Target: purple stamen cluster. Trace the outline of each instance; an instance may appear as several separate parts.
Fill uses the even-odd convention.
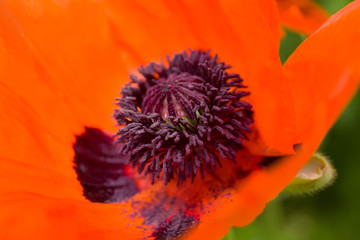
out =
[[[231,74],[227,71],[231,66],[217,60],[217,56],[211,57],[209,52],[189,50],[191,52],[183,52],[167,58],[168,65],[152,63],[138,70],[142,77],[130,76],[132,82],[126,85],[121,91],[122,97],[117,99],[120,109],[116,109],[114,116],[121,127],[117,134],[118,142],[122,143],[122,154],[128,155],[132,167],[137,167],[139,172],[152,175],[152,182],[162,174],[165,184],[176,176],[180,183],[189,178],[194,179],[197,173],[213,172],[221,164],[220,159],[227,159],[235,162],[236,152],[242,148],[242,140],[247,140],[246,133],[250,131],[249,125],[253,122],[252,115],[252,107],[249,103],[242,101],[242,97],[249,95],[248,91],[241,91],[244,86],[242,80],[238,74]]]

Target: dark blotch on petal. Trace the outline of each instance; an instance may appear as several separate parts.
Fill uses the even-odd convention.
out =
[[[100,202],[104,203],[119,202],[127,199],[137,193],[138,189],[134,180],[129,175],[128,177],[127,168],[128,158],[120,154],[119,147],[110,136],[98,129],[92,128],[86,128],[85,132],[81,135],[76,137],[76,141],[73,146],[75,153],[74,164],[75,162],[75,169],[79,180],[84,189],[83,193],[86,198],[93,202]]]
[[[182,235],[199,222],[198,218],[194,216],[188,215],[184,213],[180,213],[180,214],[173,216],[173,217],[166,220],[157,227],[154,231],[151,237],[155,237],[155,240],[164,240],[177,239],[181,237]]]

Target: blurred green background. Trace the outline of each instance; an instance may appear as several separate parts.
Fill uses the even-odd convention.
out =
[[[334,185],[312,196],[290,197],[279,197],[270,203],[262,214],[251,224],[242,228],[232,228],[223,240],[340,240],[360,239],[360,93],[359,91],[340,118],[330,131],[320,147],[319,151],[329,156],[338,172],[338,177]],[[285,61],[292,52],[306,37],[287,31],[286,32],[286,38],[281,41],[280,54],[282,61]],[[332,14],[348,4],[352,0],[317,0],[323,6]]]

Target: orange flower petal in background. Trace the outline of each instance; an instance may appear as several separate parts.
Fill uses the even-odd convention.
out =
[[[310,35],[324,23],[329,17],[329,13],[319,5],[313,0],[277,0],[278,5],[280,14],[280,18],[282,25],[296,32],[302,33],[306,35]]]
[[[150,213],[166,209],[173,213],[180,209],[192,209],[186,215],[198,220],[187,225],[180,216],[179,220],[183,228],[177,229],[184,239],[220,239],[233,225],[242,226],[252,221],[262,210],[267,202],[274,198],[291,180],[316,149],[324,136],[358,86],[360,75],[360,49],[353,45],[360,36],[359,30],[351,27],[360,24],[360,3],[356,1],[334,16],[319,30],[301,45],[282,68],[277,52],[279,43],[279,19],[274,1],[196,1],[153,1],[147,4],[140,1],[18,1],[0,2],[0,108],[3,113],[0,117],[0,181],[0,213],[1,239],[27,239],[30,235],[40,239],[138,239],[152,236],[156,230],[169,226],[173,218],[162,222],[150,221],[152,217],[140,212],[144,210],[153,209]],[[138,66],[188,48],[206,50],[219,54],[220,60],[232,65],[231,71],[240,74],[252,95],[247,100],[253,105],[256,134],[251,135],[246,147],[251,153],[238,154],[237,159],[262,159],[262,155],[276,155],[291,154],[293,144],[302,143],[301,151],[274,164],[235,181],[231,187],[225,187],[210,176],[177,186],[173,180],[165,187],[161,181],[139,185],[145,178],[137,179],[140,191],[128,200],[114,204],[92,203],[84,198],[72,162],[74,156],[72,145],[87,125],[113,133],[115,129],[111,117],[115,100],[121,87]],[[225,181],[232,180],[233,165],[226,164],[216,172]],[[193,203],[195,199],[202,201],[201,206],[189,208],[187,203]]]

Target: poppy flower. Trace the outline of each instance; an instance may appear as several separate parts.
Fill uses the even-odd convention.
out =
[[[280,18],[282,25],[292,30],[306,35],[310,35],[318,29],[329,17],[329,13],[313,0],[276,0],[279,8]]]
[[[280,33],[279,16],[276,1],[83,1],[17,1],[1,2],[0,24],[1,158],[1,208],[0,215],[2,239],[24,239],[34,235],[37,239],[174,239],[219,239],[233,226],[242,226],[252,221],[263,209],[292,179],[304,163],[308,160],[357,88],[360,75],[359,47],[355,44],[360,36],[359,30],[352,27],[360,21],[360,1],[355,1],[332,17],[294,52],[283,67],[278,56]],[[201,177],[201,166],[195,177],[179,178],[183,159],[176,156],[169,160],[179,170],[164,175],[168,168],[164,165],[152,184],[151,160],[135,154],[145,146],[141,145],[136,149],[122,147],[130,141],[134,144],[150,141],[129,134],[132,129],[138,135],[173,127],[173,132],[182,130],[176,119],[182,111],[186,113],[179,121],[204,121],[213,117],[219,123],[217,135],[224,144],[219,148],[209,148],[216,157],[206,157],[206,150],[188,152],[202,159],[201,165],[208,160],[215,161]],[[156,96],[162,88],[154,84],[158,82],[178,91],[191,91],[182,102],[192,98],[190,105],[173,100],[176,115],[163,104],[157,109],[150,106],[142,112],[138,102],[131,103],[134,99],[146,102],[140,90],[144,83]],[[137,114],[147,114],[152,123],[136,122]],[[209,87],[208,95],[197,89],[199,83]],[[168,65],[156,60],[170,54]],[[230,115],[239,122],[230,126],[221,123],[231,121]],[[210,115],[206,107],[219,111],[219,115]],[[214,94],[218,103],[206,101]],[[174,146],[187,148],[183,141]],[[187,82],[181,77],[186,75],[193,81]],[[121,126],[114,125],[113,114]],[[190,132],[201,137],[198,129]],[[130,75],[133,82],[126,88]],[[192,96],[200,97],[198,105]],[[144,160],[148,165],[139,167]],[[131,159],[134,169],[128,166]],[[127,116],[121,109],[129,110]],[[150,127],[159,121],[160,125]],[[142,129],[135,129],[137,123]],[[119,130],[117,138],[112,137]]]

